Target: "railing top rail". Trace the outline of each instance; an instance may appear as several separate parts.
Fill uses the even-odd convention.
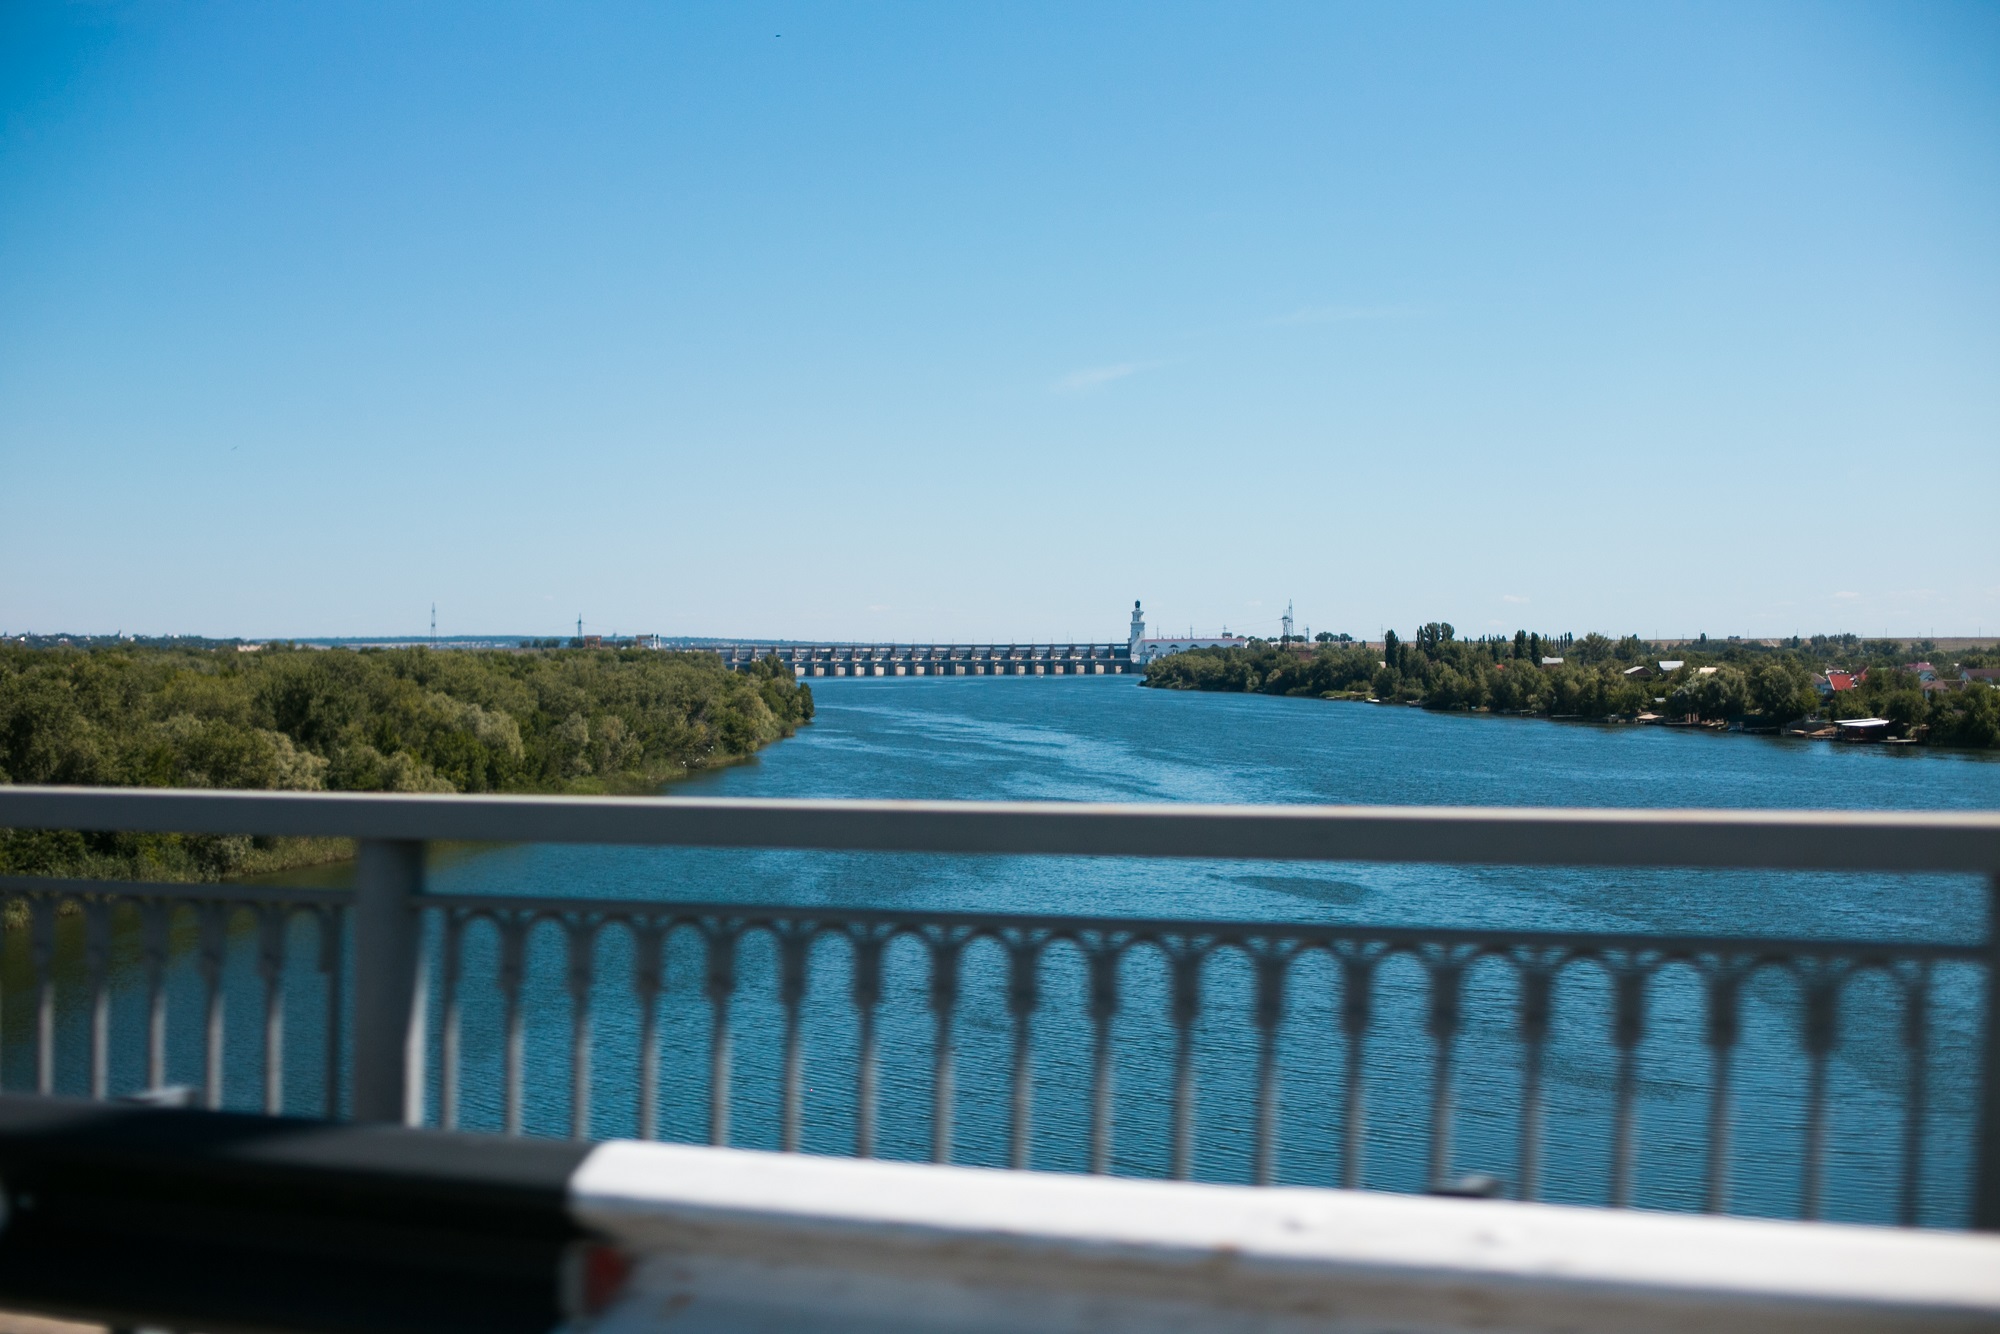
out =
[[[1991,951],[1984,942],[1670,934],[1664,933],[1408,926],[1370,923],[1322,923],[1285,920],[1120,917],[1095,915],[891,909],[839,905],[475,893],[423,894],[422,906],[468,915],[517,914],[551,918],[684,924],[716,921],[744,930],[801,925],[835,931],[850,927],[885,928],[892,932],[940,929],[973,935],[1028,931],[1054,938],[1104,937],[1135,941],[1169,937],[1202,938],[1221,944],[1261,941],[1313,945],[1347,942],[1415,947],[1543,948],[1577,955],[1597,951],[1648,952],[1679,958],[1700,954],[1820,958],[1923,960],[1983,960]],[[290,905],[299,909],[350,904],[351,891],[216,883],[109,881],[0,875],[0,897],[89,898],[239,903],[248,906]]]
[[[1562,951],[1649,951],[1681,957],[1694,954],[1748,954],[1790,957],[1984,960],[1991,952],[1984,942],[1783,937],[1402,926],[1393,924],[1319,923],[1278,920],[1113,917],[1059,914],[910,910],[836,906],[480,894],[424,894],[422,906],[471,914],[515,912],[546,916],[686,922],[717,920],[749,928],[806,923],[822,927],[871,926],[897,929],[956,928],[967,932],[1032,931],[1059,937],[1093,935],[1140,939],[1165,936],[1202,937],[1226,943],[1254,940],[1329,943],[1340,941],[1410,945],[1547,948]]]
[[[349,890],[234,883],[171,881],[127,881],[0,875],[0,895],[38,895],[46,897],[86,897],[231,902],[254,906],[288,904],[302,907],[347,905],[353,898]]]
[[[2000,812],[1902,812],[1198,805],[379,794],[0,786],[0,827],[421,840],[709,846],[887,852],[1484,864],[1756,868],[2000,873]]]

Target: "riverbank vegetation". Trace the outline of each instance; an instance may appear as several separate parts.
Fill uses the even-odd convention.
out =
[[[742,758],[811,720],[813,696],[773,657],[747,673],[731,673],[714,655],[640,650],[535,652],[303,649],[271,644],[256,652],[200,648],[42,649],[0,646],[0,782],[333,791],[613,793],[645,792],[676,776]],[[0,872],[206,880],[346,856],[344,844],[290,840],[0,830]]]
[[[1156,688],[1247,692],[1412,704],[1439,710],[1470,710],[1596,720],[1655,720],[1774,730],[1810,719],[1830,726],[1843,718],[1887,718],[1899,735],[1933,744],[1977,748],[2000,747],[2000,689],[1959,679],[1963,669],[2000,665],[2000,655],[1989,651],[1941,655],[1930,645],[1827,636],[1768,643],[1730,640],[1662,647],[1633,636],[1615,640],[1599,634],[1547,638],[1531,634],[1464,640],[1447,623],[1430,623],[1407,642],[1390,631],[1378,647],[1325,640],[1312,647],[1256,641],[1246,648],[1193,650],[1158,659],[1147,666],[1144,684]],[[1910,668],[1917,659],[1932,661],[1936,679],[1927,681]],[[1843,677],[1839,691],[1828,688],[1829,671]]]

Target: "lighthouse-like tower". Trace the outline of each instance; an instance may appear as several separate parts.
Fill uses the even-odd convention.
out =
[[[1131,619],[1129,649],[1132,661],[1137,663],[1140,657],[1141,645],[1145,632],[1145,625],[1140,600],[1135,600]]]

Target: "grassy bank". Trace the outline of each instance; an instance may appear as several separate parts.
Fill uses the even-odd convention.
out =
[[[688,772],[740,760],[812,719],[812,693],[774,660],[747,674],[730,673],[713,655],[646,651],[436,652],[421,648],[387,650],[223,649],[36,649],[0,646],[0,782],[337,791],[604,793],[645,792]],[[0,830],[0,873],[203,881],[333,860],[348,854],[340,841]]]

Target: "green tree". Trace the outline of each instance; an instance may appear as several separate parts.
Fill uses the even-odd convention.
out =
[[[1934,699],[1928,718],[1931,740],[1936,743],[1954,746],[1992,748],[2000,745],[2000,690],[1971,683],[1959,690],[1944,692]]]
[[[1795,664],[1773,660],[1759,665],[1749,674],[1747,697],[1749,712],[1773,721],[1784,722],[1811,714],[1818,708],[1818,698],[1809,676]]]
[[[645,791],[680,773],[742,756],[792,731],[813,716],[812,693],[773,659],[744,674],[731,673],[715,655],[625,651],[503,653],[295,649],[275,645],[253,655],[193,648],[148,649],[123,646],[89,650],[0,647],[0,781],[196,787],[413,791]],[[0,871],[65,865],[94,874],[151,878],[212,875],[271,866],[318,851],[255,847],[247,840],[81,835],[82,843],[19,833],[0,838]]]
[[[1742,671],[1732,666],[1721,666],[1712,674],[1691,676],[1676,687],[1669,698],[1669,712],[1675,714],[1692,714],[1705,720],[1722,721],[1743,716],[1749,709],[1749,680]]]
[[[1607,661],[1612,657],[1614,646],[1613,641],[1601,634],[1591,632],[1575,643],[1571,656],[1586,665],[1594,665]]]

